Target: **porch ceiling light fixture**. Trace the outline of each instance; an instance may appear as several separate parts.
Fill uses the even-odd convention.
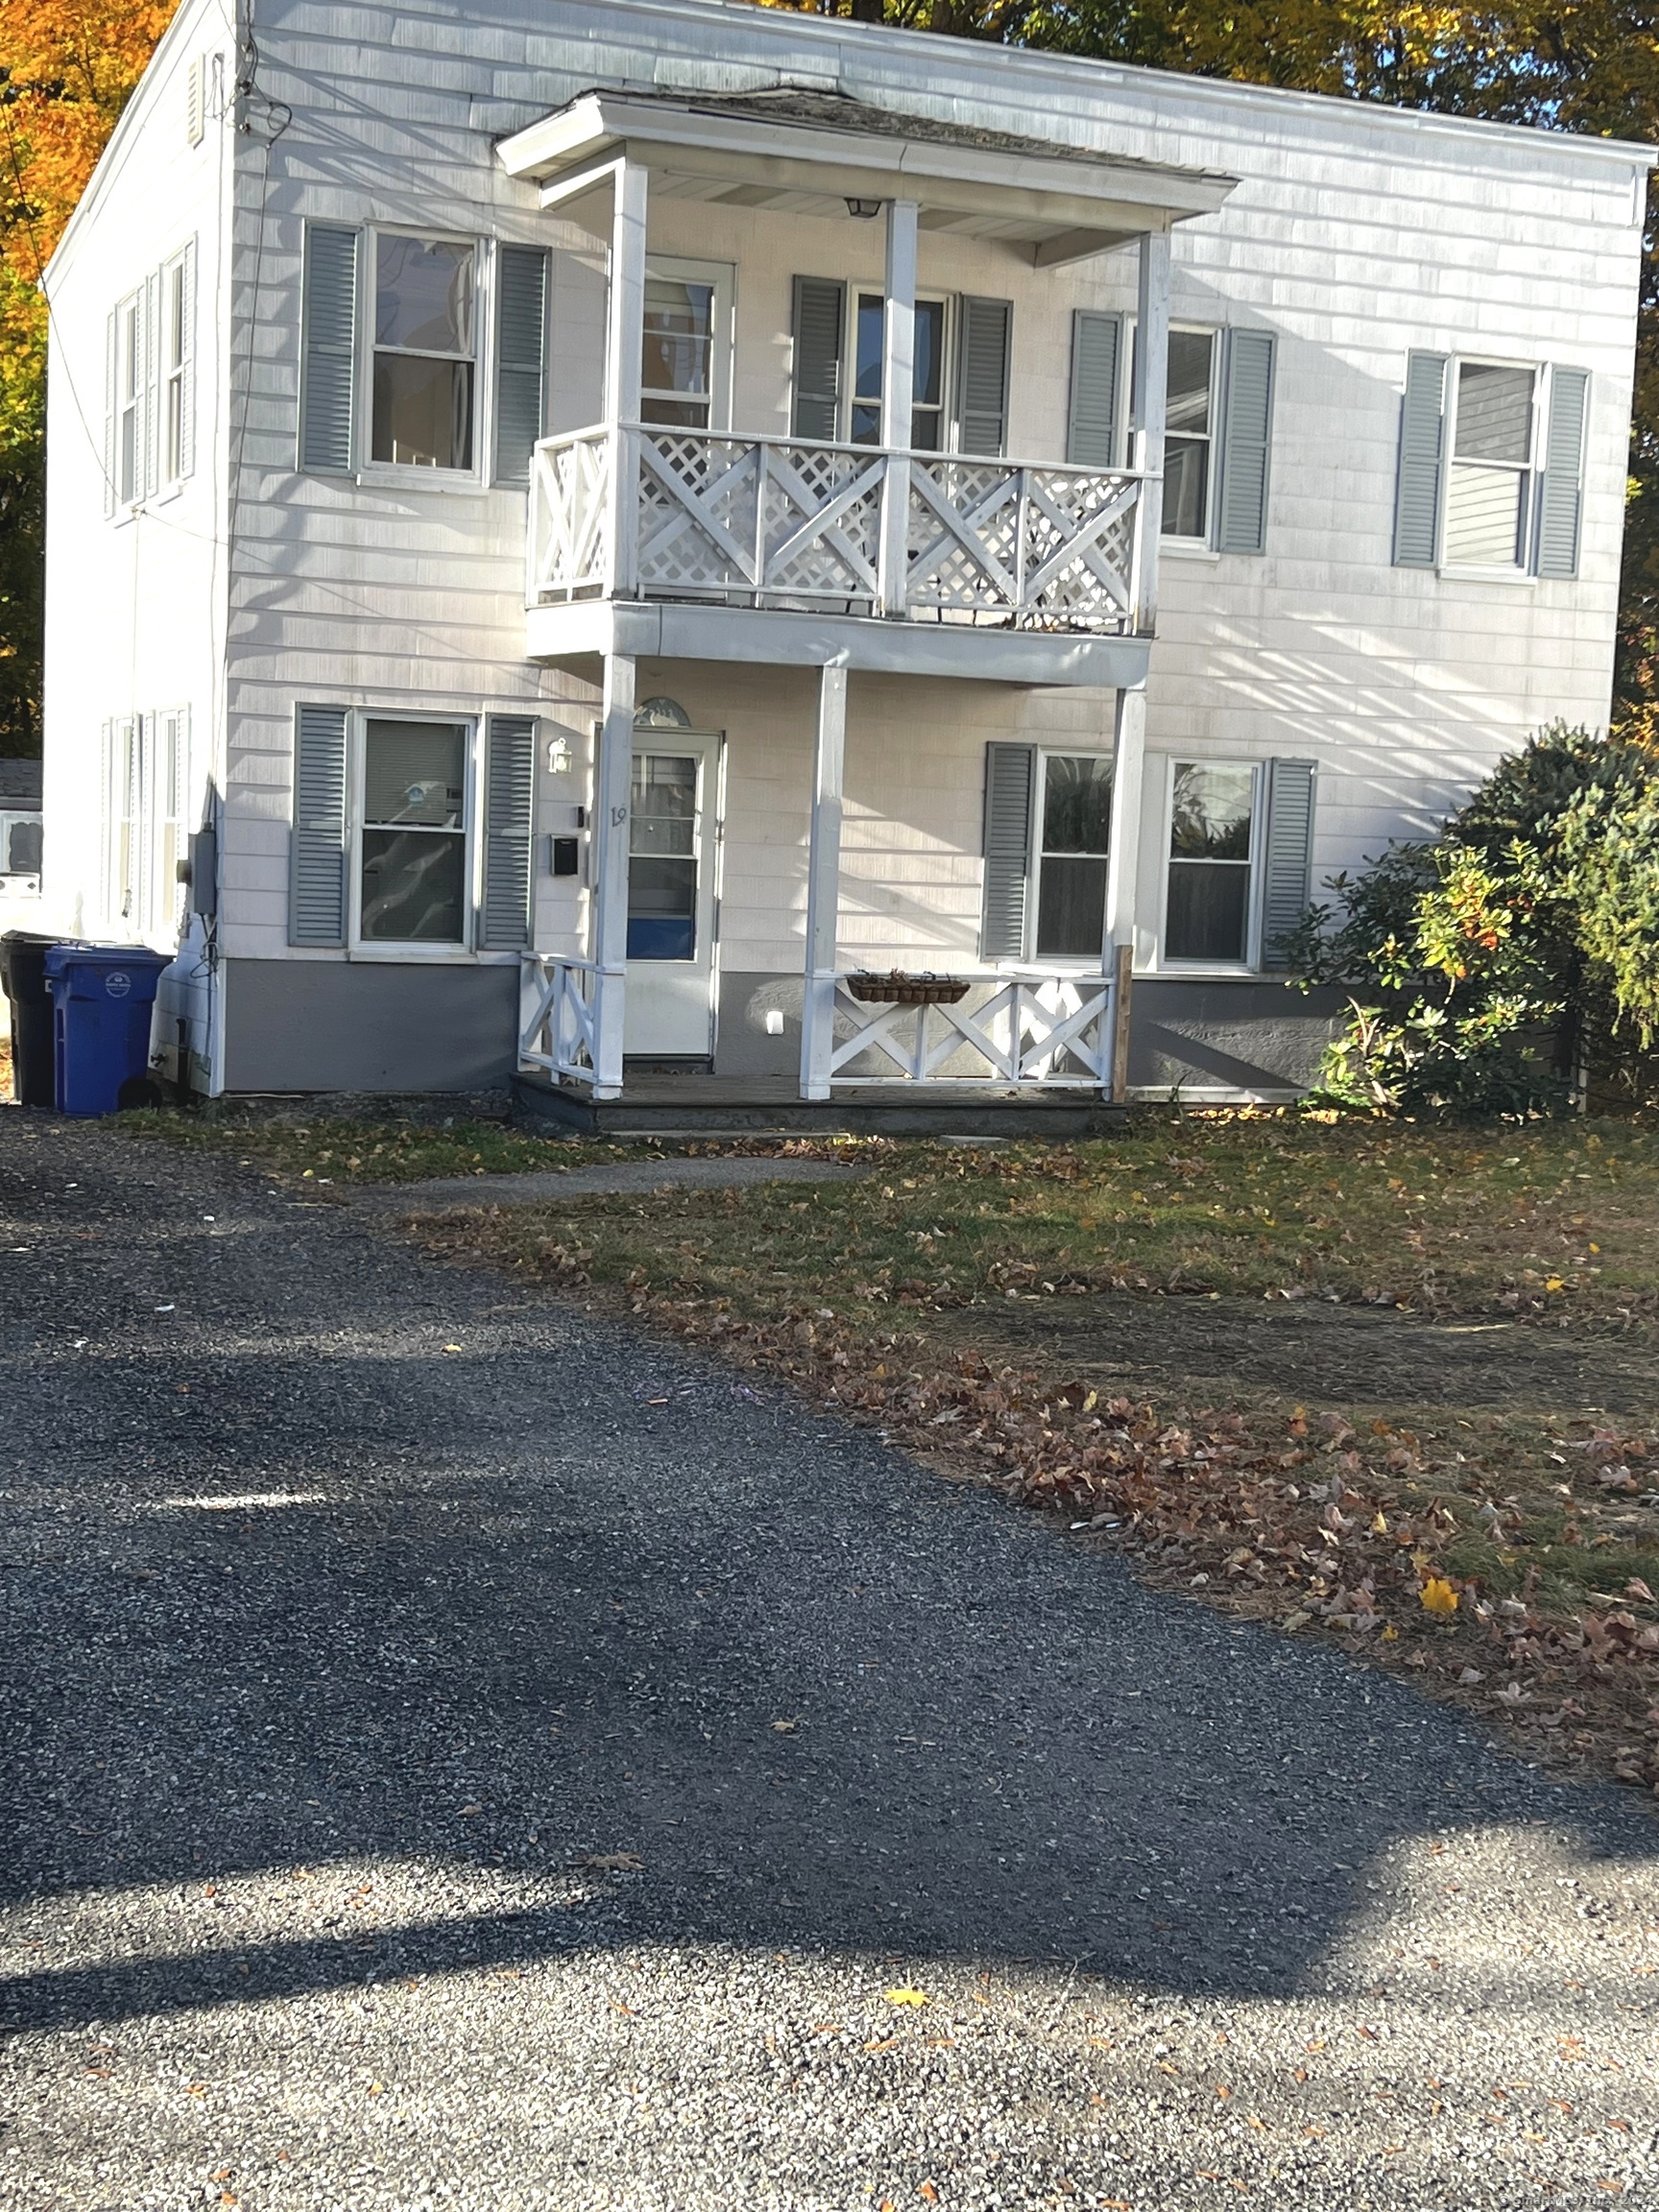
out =
[[[692,726],[690,717],[683,707],[671,697],[661,695],[646,699],[636,711],[635,728],[646,730],[662,729],[689,732]]]
[[[849,214],[855,219],[868,220],[878,217],[881,212],[884,203],[878,199],[848,197],[846,203]]]

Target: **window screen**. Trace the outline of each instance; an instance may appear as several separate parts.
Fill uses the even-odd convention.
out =
[[[1532,458],[1534,372],[1529,369],[1464,361],[1457,365],[1453,456],[1448,486],[1444,558],[1450,565],[1515,567],[1525,565],[1530,504],[1530,466]]]

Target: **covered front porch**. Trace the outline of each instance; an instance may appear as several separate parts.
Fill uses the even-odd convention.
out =
[[[781,670],[610,658],[587,880],[574,879],[559,907],[540,906],[536,946],[522,963],[520,1071],[547,1109],[587,1126],[689,1127],[706,1112],[725,1126],[877,1126],[924,1107],[938,1127],[986,1132],[985,1114],[1037,1104],[1078,1120],[1125,1096],[1135,846],[1143,709],[1141,688],[1043,689],[831,668]],[[607,728],[626,771],[604,791]]]

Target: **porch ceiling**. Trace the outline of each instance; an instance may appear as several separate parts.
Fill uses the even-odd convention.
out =
[[[992,239],[1027,250],[1039,267],[1079,259],[1219,207],[1238,180],[1221,173],[1148,162],[888,109],[839,93],[786,90],[731,96],[593,91],[500,143],[497,155],[510,175],[541,183],[544,205],[566,204],[602,183],[621,156],[651,169],[653,192],[666,197],[848,219],[847,200],[914,200],[924,229]]]

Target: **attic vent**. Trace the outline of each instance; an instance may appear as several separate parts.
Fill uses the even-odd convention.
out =
[[[189,145],[193,147],[200,145],[204,135],[206,109],[206,89],[207,57],[199,54],[189,62],[186,83],[186,132]]]

